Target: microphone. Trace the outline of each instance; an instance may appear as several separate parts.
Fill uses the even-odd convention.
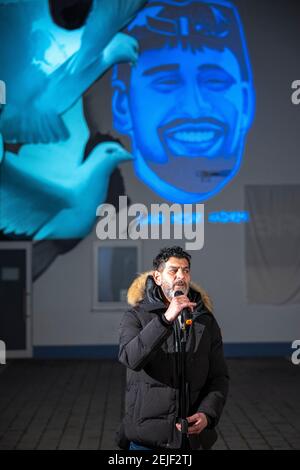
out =
[[[193,322],[192,317],[192,313],[190,309],[191,308],[183,308],[181,313],[182,317],[182,329],[187,329],[191,326]],[[174,297],[177,296],[183,295],[185,294],[181,291],[179,290],[174,292]]]

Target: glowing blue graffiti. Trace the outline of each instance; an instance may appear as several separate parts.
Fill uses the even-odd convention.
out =
[[[146,0],[93,0],[91,9],[83,27],[73,31],[68,31],[54,24],[49,11],[48,0],[26,0],[14,1],[0,0],[0,47],[1,78],[7,84],[7,105],[0,117],[0,128],[5,142],[46,142],[54,142],[68,138],[68,132],[60,115],[72,106],[95,80],[114,64],[120,61],[136,62],[137,58],[137,43],[135,39],[119,32],[133,17]]]
[[[195,224],[203,222],[203,215],[200,213],[183,213],[185,212],[177,214],[175,213],[170,213],[170,224],[181,224],[183,225],[188,224]],[[137,222],[141,225],[159,225],[165,223],[166,219],[163,213],[158,213],[160,214],[154,215],[149,214],[146,216],[141,216],[137,218]]]
[[[232,224],[240,224],[250,222],[249,213],[245,211],[218,211],[209,213],[207,217],[207,221],[211,223]],[[173,214],[172,212],[170,215],[170,220],[171,224],[175,223],[185,225],[191,224],[195,224],[203,222],[203,218],[202,214],[193,212],[194,213]],[[160,225],[164,223],[165,219],[164,215],[160,213],[154,216],[148,214],[147,216],[138,218],[137,220],[140,225]]]
[[[250,219],[249,213],[246,211],[219,211],[217,212],[213,212],[208,215],[208,221],[212,223],[220,223],[225,224],[232,223],[239,224],[244,223],[248,223]]]
[[[115,67],[112,83],[113,89],[113,123],[116,130],[130,137],[135,158],[135,171],[138,177],[157,193],[171,202],[190,203],[206,200],[216,194],[233,179],[240,167],[246,136],[254,117],[255,99],[251,69],[242,26],[237,10],[231,3],[221,0],[151,0],[128,27],[128,32],[139,40],[141,52],[136,66],[131,68],[121,65]]]

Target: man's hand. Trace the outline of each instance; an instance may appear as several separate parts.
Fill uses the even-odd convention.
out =
[[[185,295],[181,295],[179,296],[173,297],[169,305],[169,306],[164,315],[168,321],[172,321],[176,320],[176,319],[184,308],[189,308],[193,311],[194,307],[198,304],[194,302],[191,302],[187,296]]]
[[[204,413],[199,412],[189,417],[187,417],[187,421],[192,424],[188,426],[188,434],[198,434],[200,433],[207,427],[208,423],[206,416]],[[181,426],[178,422],[176,426],[179,431],[181,431]]]

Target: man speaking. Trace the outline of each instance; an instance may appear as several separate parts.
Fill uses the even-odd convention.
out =
[[[120,328],[120,338],[119,361],[128,368],[125,407],[125,415],[119,431],[118,445],[133,450],[185,449],[183,435],[187,438],[189,449],[209,449],[217,439],[215,428],[222,412],[228,392],[228,373],[223,353],[223,345],[219,327],[212,313],[212,306],[209,298],[202,288],[191,282],[190,270],[191,256],[179,247],[163,248],[153,261],[153,271],[143,274],[136,279],[128,290],[128,302],[132,307],[124,314]],[[184,358],[182,355],[183,342],[187,327],[181,315],[188,308],[191,326],[186,341]],[[184,387],[181,371],[183,358],[185,363]],[[186,417],[184,430],[182,416]]]

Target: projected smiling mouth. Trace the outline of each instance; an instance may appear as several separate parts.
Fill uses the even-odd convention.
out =
[[[216,158],[218,157],[217,150],[219,150],[223,144],[227,133],[227,126],[222,122],[216,119],[208,118],[202,118],[198,120],[179,120],[173,121],[160,129],[160,134],[170,153],[174,156]]]

